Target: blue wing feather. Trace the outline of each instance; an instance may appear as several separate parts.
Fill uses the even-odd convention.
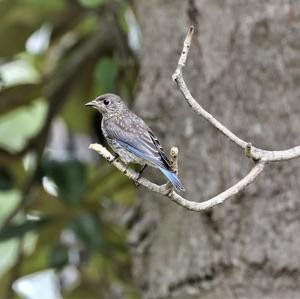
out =
[[[177,175],[173,172],[164,168],[160,167],[160,171],[167,177],[172,184],[176,190],[181,191],[185,191],[185,189],[181,182],[180,181]]]
[[[162,163],[159,163],[158,159],[157,159],[151,155],[147,154],[148,153],[143,152],[136,147],[120,140],[118,140],[118,143],[126,149],[131,152],[138,157],[149,161],[157,165],[159,165]]]
[[[131,119],[131,126],[128,123],[126,128],[125,126],[120,127],[119,123],[113,122],[106,122],[105,130],[106,134],[109,138],[118,142],[122,146],[139,157],[143,158],[153,163],[158,166],[164,167],[170,170],[170,163],[167,158],[162,149],[162,148],[157,139],[147,125],[140,119],[136,119],[133,117],[131,118],[127,118],[127,120]],[[130,127],[137,127],[135,130],[129,130]],[[138,124],[134,123],[134,119],[139,122]]]
[[[181,191],[185,190],[182,184],[175,173],[171,169],[170,163],[168,159],[164,153],[162,148],[159,142],[153,133],[147,125],[141,119],[134,115],[125,119],[131,123],[121,127],[118,123],[114,122],[106,122],[105,130],[106,134],[109,138],[114,140],[127,150],[132,153],[138,157],[150,162],[157,166],[160,170],[168,179],[172,184],[176,190]],[[136,127],[135,131],[130,130],[130,128],[135,126]]]
[[[176,190],[181,191],[185,191],[185,189],[178,177],[174,172],[163,167],[159,167],[160,171],[165,175],[172,184]],[[158,162],[150,156],[142,152],[130,145],[121,141],[119,141],[120,144],[128,150],[137,156],[144,159],[152,162],[156,164]]]

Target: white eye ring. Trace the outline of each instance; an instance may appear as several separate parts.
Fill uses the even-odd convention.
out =
[[[106,106],[110,104],[110,101],[107,99],[106,98],[103,102],[105,106],[106,104]]]

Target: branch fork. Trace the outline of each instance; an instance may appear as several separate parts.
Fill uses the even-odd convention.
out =
[[[194,27],[190,26],[183,45],[183,49],[180,56],[177,67],[172,77],[173,81],[176,83],[184,98],[193,111],[207,121],[218,130],[226,137],[242,149],[246,157],[251,158],[255,164],[247,175],[231,187],[214,197],[202,202],[197,202],[186,199],[174,191],[171,184],[167,183],[163,185],[158,185],[150,181],[143,177],[139,178],[139,184],[151,191],[166,196],[172,201],[184,208],[188,210],[197,212],[209,209],[217,205],[222,203],[229,198],[239,193],[255,180],[264,169],[266,165],[271,162],[286,161],[286,160],[295,159],[300,157],[300,146],[295,147],[280,151],[273,151],[265,150],[255,147],[250,143],[245,141],[237,136],[209,113],[194,99],[184,80],[182,71],[185,66],[190,48],[194,31]],[[133,180],[137,180],[140,174],[129,168],[121,162],[116,160],[111,163],[129,178]],[[112,161],[113,156],[106,148],[99,144],[91,144],[89,148],[97,152],[108,161]],[[172,146],[170,153],[170,159],[173,171],[178,173],[178,148]]]

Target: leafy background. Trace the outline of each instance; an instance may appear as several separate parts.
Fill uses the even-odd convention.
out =
[[[131,262],[126,240],[126,230],[124,225],[128,213],[136,198],[135,188],[126,178],[88,150],[89,142],[105,142],[99,131],[100,116],[96,112],[83,106],[88,101],[105,92],[114,92],[119,94],[131,104],[130,99],[134,98],[138,68],[139,33],[130,2],[123,0],[1,0],[0,5],[0,199],[0,298],[35,298],[139,298],[132,284],[130,272]],[[21,283],[26,281],[36,289],[29,295]]]

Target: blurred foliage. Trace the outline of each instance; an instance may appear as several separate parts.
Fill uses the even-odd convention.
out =
[[[67,204],[71,205],[80,204],[80,203],[86,192],[85,175],[86,177],[85,169],[83,163],[76,159],[70,159],[61,161],[57,160],[47,160],[45,164],[45,175],[53,180],[54,183],[57,187],[58,194]]]
[[[104,142],[100,130],[100,117],[94,110],[85,108],[84,104],[101,93],[112,92],[120,94],[127,100],[133,99],[138,71],[138,60],[136,56],[136,45],[132,46],[128,38],[129,31],[138,29],[126,21],[128,12],[133,16],[129,0],[1,0],[0,5],[0,195],[0,299],[20,298],[12,289],[12,284],[19,278],[52,268],[60,280],[62,297],[71,299],[84,298],[139,298],[132,284],[130,272],[131,262],[126,240],[126,230],[120,219],[134,203],[136,197],[134,185],[125,177],[87,149],[90,142]]]

